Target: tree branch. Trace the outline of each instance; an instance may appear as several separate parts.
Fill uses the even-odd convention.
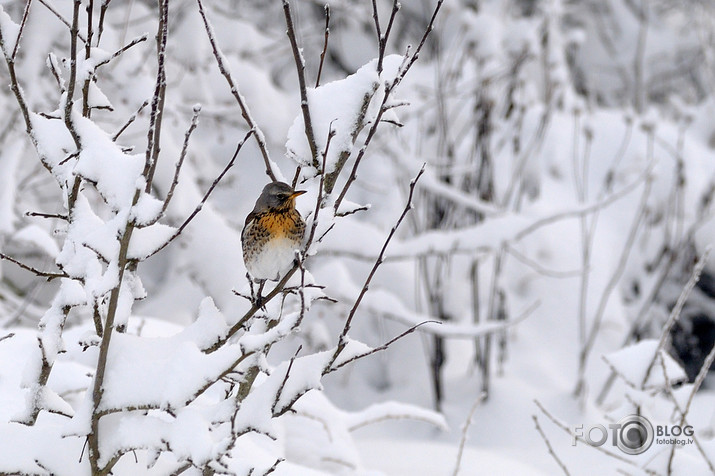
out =
[[[363,298],[367,292],[371,281],[380,265],[383,263],[385,252],[397,229],[409,211],[412,207],[412,201],[416,184],[419,179],[424,172],[426,163],[424,164],[416,176],[410,183],[408,199],[405,207],[402,213],[388,235],[374,264],[360,292],[347,317],[343,330],[340,335],[337,347],[327,367],[331,367],[334,363],[347,344],[347,335],[351,328],[353,318]]]
[[[170,244],[173,240],[177,238],[201,210],[211,194],[218,184],[223,178],[230,168],[234,165],[240,151],[247,140],[256,131],[250,130],[238,144],[236,149],[231,159],[214,181],[205,193],[203,197],[192,213],[190,214],[171,237],[162,245],[150,254],[147,257],[147,258],[156,254]]]
[[[273,170],[264,135],[252,116],[244,98],[240,92],[232,77],[231,73],[224,62],[225,58],[216,41],[212,26],[209,22],[205,12],[202,0],[197,0],[198,6],[209,41],[220,72],[226,80],[230,88],[231,92],[238,104],[243,118],[250,129],[255,132],[254,136],[263,158],[266,169],[266,173],[274,182],[278,180]]]
[[[320,55],[320,61],[315,84],[315,88],[318,88],[320,84],[321,75],[324,63],[324,60],[327,52],[330,32],[329,26],[330,20],[330,7],[327,3],[324,5],[325,15],[324,40],[323,48]]]
[[[309,105],[305,75],[305,63],[301,52],[298,46],[291,13],[289,1],[283,0],[283,7],[287,30],[287,35],[289,38],[298,75],[300,93],[301,97],[301,107],[304,123],[305,134],[309,145],[312,157],[311,157],[313,166],[317,169],[319,165],[318,149],[316,143]]]
[[[69,277],[65,272],[59,273],[42,271],[30,266],[23,263],[7,255],[0,253],[0,258],[11,262],[15,264],[21,268],[33,273],[34,274],[39,277],[47,278],[48,281],[57,278],[65,278]]]

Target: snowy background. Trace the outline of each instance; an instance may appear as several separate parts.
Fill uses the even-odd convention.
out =
[[[706,375],[715,358],[715,217],[715,6],[704,0],[404,0],[398,9],[391,0],[170,0],[0,0],[0,258],[0,474],[134,474],[589,475],[715,475],[715,392]],[[240,231],[262,188],[272,177],[308,191],[296,200],[310,234],[298,264],[263,310],[252,304],[240,244]],[[597,449],[572,436],[574,426],[614,423],[636,413],[662,428],[693,426],[693,441],[681,446],[657,441],[641,455],[629,456],[608,441]]]

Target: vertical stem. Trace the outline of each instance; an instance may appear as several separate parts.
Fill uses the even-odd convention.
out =
[[[150,125],[147,141],[147,149],[145,155],[145,164],[144,175],[146,179],[145,192],[150,193],[154,174],[160,150],[160,144],[161,128],[165,101],[166,79],[165,63],[166,61],[166,47],[168,31],[168,0],[158,0],[159,16],[159,24],[156,38],[157,44],[157,55],[158,61],[157,68],[157,78],[151,106]]]
[[[93,410],[91,421],[91,430],[88,436],[89,450],[89,457],[93,475],[106,474],[110,471],[111,467],[100,468],[99,463],[100,454],[99,449],[100,430],[99,425],[101,416],[100,407],[103,391],[103,386],[109,348],[115,325],[115,320],[124,273],[128,263],[127,254],[129,245],[134,228],[134,224],[129,221],[120,241],[120,246],[118,262],[118,284],[111,290],[110,298],[99,351],[97,366],[94,378],[92,394]],[[133,204],[137,202],[141,192],[137,190],[134,197]]]
[[[640,20],[638,37],[635,55],[633,60],[634,76],[634,106],[636,111],[640,113],[644,111],[646,104],[647,91],[644,82],[644,74],[645,52],[648,27],[648,11],[647,13],[648,4],[646,0],[641,1],[641,8],[638,15]]]
[[[319,154],[314,133],[307,94],[307,87],[305,77],[305,63],[301,52],[298,46],[290,6],[288,0],[283,0],[283,6],[288,36],[290,41],[298,76],[301,99],[301,108],[304,121],[305,134],[311,151],[311,161],[316,170],[319,166]]]
[[[498,295],[500,291],[499,282],[503,258],[505,251],[505,247],[501,246],[494,258],[494,267],[490,293],[487,311],[487,318],[494,321],[496,317],[497,301]],[[484,337],[482,357],[481,376],[482,378],[481,389],[486,400],[489,395],[490,373],[491,334],[486,334]]]
[[[120,239],[120,245],[118,257],[118,273],[117,284],[111,291],[103,331],[92,391],[92,400],[93,408],[88,439],[90,465],[93,475],[105,475],[110,473],[114,464],[118,461],[118,457],[111,458],[105,467],[100,467],[100,436],[101,402],[104,390],[103,386],[110,344],[115,328],[115,323],[123,279],[128,267],[133,268],[135,264],[127,259],[128,249],[135,226],[134,221],[128,220]],[[159,23],[157,35],[157,45],[158,67],[157,80],[152,105],[152,119],[149,132],[149,143],[147,148],[143,175],[147,181],[146,190],[149,191],[159,151],[159,141],[161,121],[163,113],[166,79],[164,66],[167,35],[168,11],[168,0],[158,0],[159,16]],[[132,206],[136,205],[143,191],[137,189],[132,200]]]
[[[472,265],[470,275],[471,280],[472,320],[475,325],[479,324],[480,318],[479,279],[479,263],[477,259],[475,259]],[[474,344],[475,351],[474,358],[474,362],[477,366],[481,366],[481,341],[480,337],[474,337]]]
[[[85,43],[85,59],[89,59],[91,55],[91,46],[93,34],[93,12],[94,0],[88,0],[88,4],[86,8],[87,14],[87,37]],[[85,80],[83,88],[83,117],[90,117],[91,111],[89,100],[89,90],[92,78],[90,77],[93,75],[89,75]]]
[[[77,65],[77,41],[79,33],[79,8],[82,1],[76,0],[74,2],[72,25],[70,31],[71,36],[70,57],[70,77],[67,86],[64,109],[64,121],[67,128],[71,134],[76,145],[77,151],[81,151],[81,141],[74,127],[72,118],[73,100],[76,79]],[[78,195],[81,182],[81,178],[76,176],[71,190],[68,196],[68,208],[70,212],[70,220],[72,211]]]

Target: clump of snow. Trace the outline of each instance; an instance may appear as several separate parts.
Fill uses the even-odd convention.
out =
[[[344,79],[331,82],[308,90],[308,103],[311,113],[313,133],[319,153],[325,150],[329,133],[334,133],[325,161],[325,172],[329,174],[335,170],[341,160],[341,155],[350,154],[356,136],[360,129],[372,119],[379,105],[373,99],[381,84],[395,76],[404,57],[397,55],[390,55],[384,58],[384,68],[382,76],[377,75],[377,60],[373,61],[360,68],[357,72]],[[313,167],[313,159],[306,136],[303,115],[298,115],[289,130],[286,148],[289,156],[305,167]],[[365,115],[361,122],[360,115]]]
[[[155,222],[162,210],[164,202],[149,194],[142,192],[137,202],[132,208],[132,217],[136,223],[140,226]]]
[[[132,155],[124,153],[111,139],[107,134],[91,121],[75,114],[73,120],[82,145],[82,149],[75,167],[74,172],[95,184],[99,192],[111,208],[118,210],[130,206],[136,192],[135,185],[144,168],[144,157],[138,154]]]
[[[603,357],[615,371],[631,385],[637,388],[642,388],[650,387],[663,388],[666,384],[670,385],[687,380],[687,376],[681,366],[668,354],[658,349],[659,341],[654,339],[646,339],[635,344],[607,354]],[[657,359],[663,359],[664,371]],[[650,366],[650,371],[646,381],[646,374]],[[664,381],[667,374],[668,382]]]
[[[37,225],[29,225],[19,230],[13,235],[13,239],[19,242],[26,243],[34,246],[41,250],[50,257],[55,258],[60,252],[59,248],[55,240],[43,229]]]
[[[166,243],[170,238],[176,234],[177,228],[159,223],[156,223],[147,227],[137,228],[133,231],[127,254],[128,258],[132,259],[143,260],[150,256]]]
[[[0,5],[0,31],[2,32],[3,44],[3,52],[5,56],[10,57],[14,51],[20,32],[20,25],[14,22]]]

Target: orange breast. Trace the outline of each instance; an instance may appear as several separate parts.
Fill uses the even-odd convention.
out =
[[[294,240],[297,235],[302,236],[303,223],[298,214],[295,210],[289,213],[266,213],[259,217],[257,225],[267,230],[269,234],[272,238],[289,237]]]

